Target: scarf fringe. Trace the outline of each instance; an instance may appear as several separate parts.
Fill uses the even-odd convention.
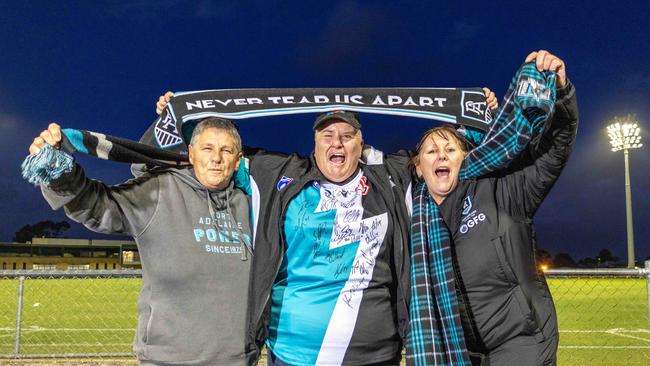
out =
[[[47,143],[36,155],[31,155],[27,156],[21,165],[22,176],[30,183],[37,186],[41,184],[49,186],[52,181],[57,179],[66,173],[71,173],[73,166],[73,157],[65,152],[54,148]]]

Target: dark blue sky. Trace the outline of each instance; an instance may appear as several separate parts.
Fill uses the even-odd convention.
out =
[[[623,154],[610,152],[604,129],[609,118],[635,112],[646,135],[644,141],[650,148],[650,6],[646,0],[609,2],[571,1],[518,2],[459,2],[454,6],[440,2],[332,1],[328,2],[216,1],[9,1],[0,1],[0,152],[2,159],[0,182],[0,241],[10,241],[18,227],[46,219],[63,220],[63,214],[49,210],[38,191],[19,178],[19,166],[32,139],[52,120],[66,127],[81,128],[137,139],[154,118],[154,102],[163,91],[253,87],[409,87],[413,86],[446,87],[489,86],[501,97],[516,69],[530,51],[545,48],[565,59],[569,77],[576,85],[581,111],[581,124],[574,154],[563,175],[536,216],[539,245],[553,253],[567,251],[575,257],[594,256],[602,248],[609,248],[615,255],[626,258]],[[242,121],[242,136],[247,144],[275,150],[309,152],[312,146],[311,115]],[[631,151],[631,172],[637,259],[650,256],[650,149]],[[366,115],[363,121],[365,141],[387,151],[412,146],[430,121]],[[112,184],[129,178],[128,166],[82,158],[89,175]],[[98,237],[77,225],[66,233],[73,237]]]

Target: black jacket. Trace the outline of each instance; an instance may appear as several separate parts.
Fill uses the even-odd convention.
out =
[[[535,213],[561,173],[571,153],[577,129],[578,109],[573,87],[570,83],[564,90],[558,91],[558,100],[552,122],[541,135],[534,140],[529,150],[512,163],[508,169],[480,178],[460,182],[458,186],[439,206],[452,235],[461,315],[466,338],[471,351],[488,352],[508,340],[521,335],[535,336],[540,342],[558,335],[557,322],[554,305],[543,274],[538,268],[535,256],[536,245],[533,218]]]
[[[257,338],[259,347],[266,337],[266,328],[270,311],[270,295],[273,284],[283,259],[285,240],[283,236],[283,220],[290,200],[296,196],[305,185],[315,180],[324,180],[312,157],[306,158],[295,154],[289,155],[277,153],[270,153],[255,149],[246,149],[245,154],[250,160],[248,165],[253,205],[254,220],[263,224],[255,228],[255,251],[250,289],[251,296],[249,336]],[[408,324],[408,302],[410,295],[410,286],[409,223],[410,219],[406,209],[404,193],[405,189],[403,177],[397,173],[404,170],[404,166],[394,167],[394,164],[406,163],[405,159],[387,163],[383,155],[372,150],[370,156],[364,156],[365,163],[360,165],[371,186],[385,203],[393,228],[392,233],[388,233],[386,240],[392,243],[392,267],[394,287],[391,291],[398,322],[397,326],[400,336],[404,338]]]

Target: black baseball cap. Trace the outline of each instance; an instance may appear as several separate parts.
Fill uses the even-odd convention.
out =
[[[326,122],[333,120],[339,120],[347,123],[359,131],[361,128],[361,124],[357,113],[348,111],[338,110],[334,111],[326,112],[320,114],[316,119],[313,126],[313,130],[317,130],[320,126]]]

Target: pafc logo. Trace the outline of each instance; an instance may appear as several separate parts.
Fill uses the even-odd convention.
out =
[[[472,120],[480,122],[484,124],[489,124],[492,120],[492,115],[490,110],[487,106],[485,95],[480,91],[473,91],[463,90],[461,98],[461,113],[462,117]]]
[[[537,80],[532,78],[526,77],[522,77],[519,81],[516,88],[516,95],[520,97],[531,97],[538,101],[541,99],[546,100],[550,100],[551,96],[551,89],[547,88],[544,84]]]
[[[477,226],[484,221],[488,217],[482,212],[477,212],[476,210],[472,210],[473,206],[472,200],[471,196],[466,196],[463,201],[462,214],[462,223],[459,230],[461,234],[466,234],[472,229]]]
[[[472,205],[471,196],[466,196],[463,202],[463,208],[462,215],[465,216],[469,213],[472,208]]]
[[[173,146],[180,144],[182,141],[175,124],[170,114],[166,113],[164,116],[159,119],[155,126],[154,133],[157,142],[160,147],[164,149]]]

